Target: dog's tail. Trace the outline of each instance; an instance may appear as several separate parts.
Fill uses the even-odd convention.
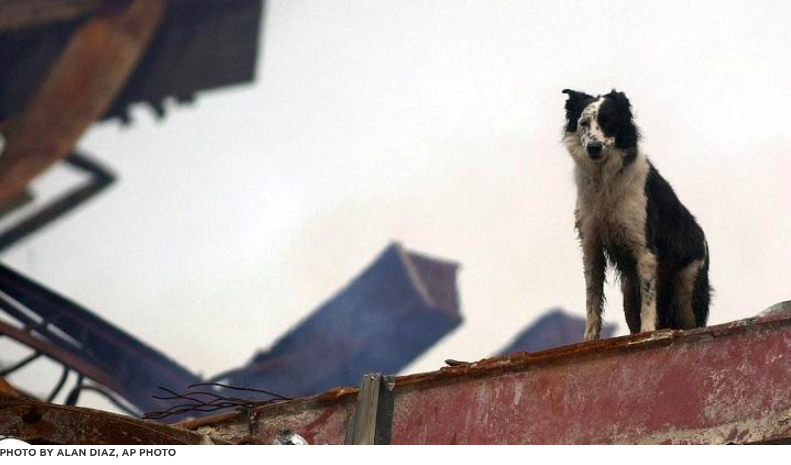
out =
[[[709,270],[710,256],[707,242],[704,239],[705,253],[704,262],[695,281],[692,299],[692,306],[697,328],[706,326],[708,318],[710,301],[713,290],[709,282]]]

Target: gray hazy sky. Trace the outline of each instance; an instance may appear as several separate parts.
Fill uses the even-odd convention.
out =
[[[790,77],[791,5],[787,2],[620,2],[270,1],[256,84],[202,94],[194,106],[171,107],[166,120],[157,122],[146,109],[137,109],[131,128],[112,123],[95,126],[79,145],[114,168],[122,178],[108,193],[3,257],[11,264],[92,309],[195,370],[208,375],[245,362],[341,288],[393,239],[417,251],[459,261],[463,325],[406,370],[419,371],[437,369],[445,358],[476,359],[491,355],[547,308],[558,305],[582,315],[585,300],[580,254],[573,228],[574,191],[571,160],[560,143],[564,98],[560,91],[567,87],[594,93],[622,90],[630,97],[644,135],[643,148],[703,226],[710,242],[714,296],[710,322],[717,323],[751,316],[775,302],[791,298],[789,180],[791,173]],[[611,285],[605,318],[625,328],[619,293]],[[36,184],[42,189],[64,183],[65,174],[56,170]]]

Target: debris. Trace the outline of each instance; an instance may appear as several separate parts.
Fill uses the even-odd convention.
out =
[[[392,244],[339,294],[321,306],[299,325],[284,336],[269,350],[258,354],[244,367],[217,375],[211,379],[241,386],[261,386],[292,397],[311,395],[336,386],[356,386],[363,375],[370,372],[396,373],[458,326],[461,322],[456,284],[457,264],[424,256],[407,250],[398,244]]]
[[[272,444],[275,445],[310,445],[303,437],[296,433],[288,429],[281,430],[281,432]]]
[[[468,365],[471,363],[470,362],[454,360],[455,359],[446,359],[445,362],[446,365],[452,367],[459,366]]]
[[[9,319],[0,320],[0,333],[34,350],[32,355],[4,371],[7,375],[43,356],[63,366],[61,379],[47,398],[52,401],[64,386],[67,378],[73,370],[77,374],[77,381],[69,396],[75,401],[82,389],[91,389],[107,396],[114,402],[119,402],[110,391],[141,411],[158,410],[166,404],[151,397],[159,385],[185,386],[201,382],[200,378],[155,349],[65,297],[0,264],[0,310],[16,324],[6,323]],[[85,377],[107,389],[83,383]]]
[[[150,421],[137,419],[127,416],[78,407],[49,404],[35,400],[4,397],[0,394],[0,435],[8,435],[33,444],[90,445],[120,444],[129,445],[157,445],[200,444],[205,442],[205,436],[199,433]],[[214,439],[215,443],[222,442]]]

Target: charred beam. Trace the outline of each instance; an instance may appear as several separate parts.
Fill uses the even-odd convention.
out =
[[[22,240],[61,218],[103,191],[114,182],[115,176],[100,164],[83,155],[74,153],[64,161],[75,169],[85,172],[89,177],[88,181],[81,185],[72,189],[61,197],[53,201],[34,213],[26,217],[4,231],[0,231],[0,254]],[[0,212],[0,219],[4,213]]]
[[[19,322],[23,328],[0,322],[0,335],[5,334],[22,344],[65,366],[117,394],[140,411],[148,411],[162,408],[164,404],[150,396],[160,384],[178,388],[200,382],[200,378],[167,357],[163,354],[72,301],[0,264],[0,309]]]
[[[75,144],[89,125],[103,115],[128,80],[146,49],[161,19],[163,11],[163,0],[132,0],[126,9],[108,10],[84,23],[75,33],[24,111],[4,124],[5,147],[0,158],[0,205],[7,204],[20,195],[31,180],[71,152]]]
[[[43,354],[59,363],[68,366],[115,391],[121,390],[121,387],[115,378],[109,374],[97,368],[80,357],[31,334],[0,321],[0,334],[7,336]]]

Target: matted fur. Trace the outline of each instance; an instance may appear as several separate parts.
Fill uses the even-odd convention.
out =
[[[624,94],[614,91],[597,97],[567,89],[566,124],[563,142],[575,163],[575,182],[577,187],[576,224],[583,252],[583,261],[586,284],[586,340],[598,339],[604,302],[603,288],[607,263],[613,264],[620,278],[627,323],[632,334],[662,328],[685,329],[706,325],[711,291],[708,281],[709,256],[706,241],[702,229],[639,147],[639,132],[633,120],[630,103]]]

